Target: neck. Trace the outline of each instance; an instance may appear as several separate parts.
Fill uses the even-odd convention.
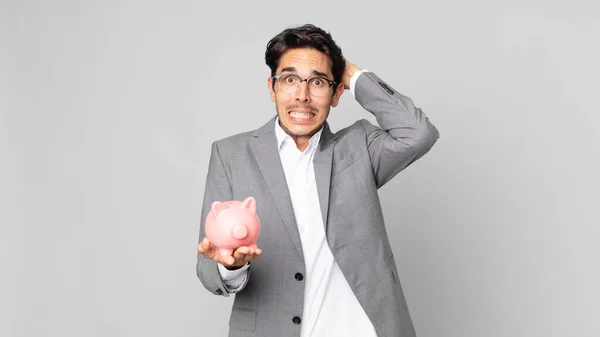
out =
[[[291,137],[295,144],[298,149],[303,152],[309,145],[310,140],[315,134],[324,129],[324,124],[322,125],[311,133],[307,135],[297,135],[292,133],[283,125],[282,125],[281,121],[278,117],[277,119],[277,123],[282,131],[290,137]]]
[[[294,136],[290,135],[294,141],[296,145],[296,146],[300,151],[304,151],[308,146],[310,137],[298,136]]]

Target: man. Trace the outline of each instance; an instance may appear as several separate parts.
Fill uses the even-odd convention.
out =
[[[267,82],[271,99],[276,105],[277,115],[257,130],[232,136],[213,143],[205,190],[198,248],[197,274],[203,285],[212,293],[224,296],[236,293],[230,319],[230,336],[361,336],[416,336],[399,280],[394,258],[387,236],[377,190],[398,173],[429,151],[439,137],[438,132],[425,115],[409,98],[400,94],[374,74],[347,61],[329,34],[312,24],[284,30],[268,43],[265,58],[272,72]],[[261,227],[258,248],[240,247],[231,256],[221,257],[214,246],[204,236],[204,221],[213,201],[242,200],[249,196],[255,197]],[[331,132],[326,121],[330,108],[336,106],[344,90],[349,90],[362,107],[374,115],[379,127],[362,119],[336,133]],[[393,226],[402,222],[394,219]]]

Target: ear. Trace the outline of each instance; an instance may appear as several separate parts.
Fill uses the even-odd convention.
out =
[[[223,203],[219,201],[214,201],[211,206],[211,210],[212,214],[216,219],[222,211],[228,207]]]
[[[336,107],[338,105],[340,97],[344,92],[344,84],[342,83],[338,83],[340,84],[337,84],[335,93],[333,95],[331,101],[331,105],[332,107]]]
[[[242,208],[246,208],[251,210],[254,213],[256,213],[256,200],[252,197],[247,197],[242,203]]]
[[[268,79],[268,87],[270,94],[270,99],[274,102],[276,102],[276,95],[274,89],[273,83],[273,79],[274,78],[270,77]]]

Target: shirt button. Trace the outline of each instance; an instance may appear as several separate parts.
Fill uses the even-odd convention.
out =
[[[295,274],[295,279],[298,281],[302,281],[303,279],[303,274],[298,272],[298,273]]]
[[[301,321],[300,317],[296,316],[294,316],[292,320],[294,324],[298,325],[302,322]]]

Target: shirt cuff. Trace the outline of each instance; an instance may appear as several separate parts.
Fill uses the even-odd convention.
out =
[[[236,293],[243,289],[246,283],[248,277],[248,273],[249,263],[238,269],[234,270],[229,270],[225,268],[221,263],[217,263],[217,267],[222,281],[223,281],[224,287],[228,293]]]
[[[219,263],[217,263],[218,269],[220,275],[222,280],[225,282],[229,281],[233,281],[237,279],[241,279],[242,277],[243,276],[247,274],[247,270],[249,267],[249,263],[238,269],[234,270],[229,270],[225,268],[226,267]]]
[[[353,97],[355,97],[355,86],[356,82],[361,74],[368,71],[367,69],[363,69],[359,71],[356,71],[351,78],[350,83],[350,90]]]

